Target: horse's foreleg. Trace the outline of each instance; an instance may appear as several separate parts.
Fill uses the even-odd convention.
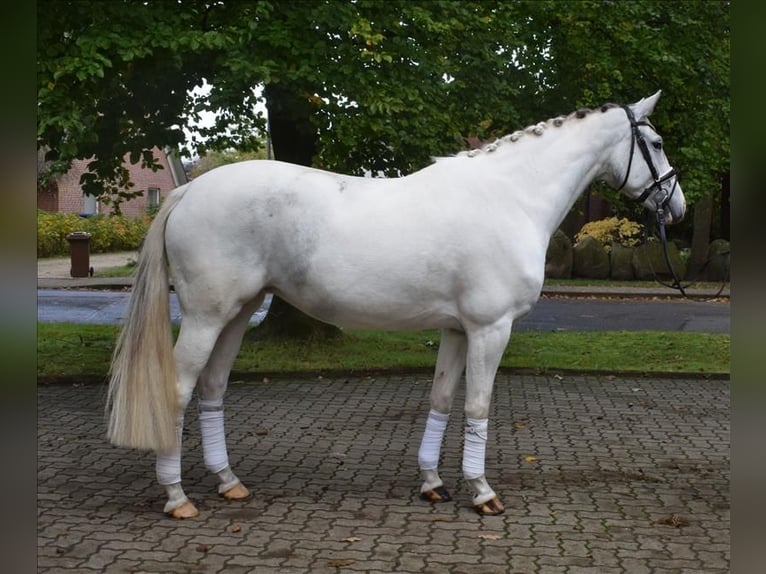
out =
[[[445,432],[456,387],[462,376],[466,361],[466,338],[464,333],[452,330],[444,329],[441,338],[430,400],[431,409],[429,413],[418,456],[419,465],[424,482],[421,487],[421,498],[433,502],[443,502],[451,499],[438,473],[438,465],[443,437]]]
[[[464,477],[474,493],[473,503],[478,513],[491,515],[503,512],[504,507],[486,480],[485,471],[486,448],[488,435],[488,417],[495,375],[504,351],[510,337],[511,321],[502,321],[490,326],[471,331],[468,336],[466,402],[465,406],[466,422],[463,458],[463,471]]]
[[[208,363],[199,380],[198,386],[199,398],[199,416],[204,462],[207,469],[218,476],[220,482],[218,488],[218,493],[228,500],[242,500],[250,497],[250,492],[241,482],[230,467],[225,435],[223,399],[228,383],[228,378],[250,318],[263,301],[262,295],[242,309],[221,334]]]

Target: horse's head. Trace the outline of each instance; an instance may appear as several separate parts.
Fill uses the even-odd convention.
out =
[[[683,219],[686,208],[685,198],[678,182],[678,174],[670,165],[663,149],[662,138],[656,131],[648,119],[661,93],[659,92],[634,104],[622,107],[626,116],[624,145],[619,145],[615,151],[613,181],[618,190],[651,210],[663,213],[666,223],[677,223]]]

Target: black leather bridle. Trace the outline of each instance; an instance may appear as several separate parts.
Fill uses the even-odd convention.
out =
[[[633,200],[639,203],[643,203],[651,197],[655,207],[659,221],[664,225],[664,213],[677,187],[678,179],[676,170],[672,167],[665,173],[660,175],[652,160],[646,140],[639,130],[640,126],[654,127],[647,121],[637,121],[633,112],[628,106],[622,106],[630,122],[632,134],[628,167],[624,178],[617,190],[621,190],[626,184],[630,175],[635,147],[637,145],[652,175],[654,182]],[[669,191],[662,185],[673,177],[675,179]]]
[[[684,297],[688,297],[671,263],[668,251],[665,227],[665,211],[677,187],[678,179],[676,170],[671,167],[665,174],[659,174],[651,158],[646,140],[639,130],[640,126],[654,127],[647,121],[637,121],[633,112],[628,106],[622,106],[630,122],[632,132],[630,153],[628,167],[622,183],[617,189],[619,191],[625,186],[630,175],[635,147],[637,145],[653,177],[653,183],[643,190],[641,194],[632,200],[642,204],[651,197],[655,207],[659,234],[663,249],[663,253],[666,264],[673,278],[673,284],[668,284],[661,281],[655,271],[655,276],[658,282],[668,287],[678,289]],[[671,179],[675,178],[669,192],[663,184]]]

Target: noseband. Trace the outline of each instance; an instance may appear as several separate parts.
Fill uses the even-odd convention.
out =
[[[652,197],[657,212],[658,218],[664,220],[664,210],[668,205],[675,191],[678,180],[676,170],[672,168],[660,176],[653,162],[645,139],[639,130],[640,126],[652,127],[647,121],[637,122],[634,114],[628,106],[622,106],[626,113],[631,125],[632,134],[628,168],[622,183],[616,190],[621,190],[626,184],[630,174],[635,146],[637,144],[654,180],[634,201],[641,203]],[[662,184],[675,177],[675,180],[669,192]]]

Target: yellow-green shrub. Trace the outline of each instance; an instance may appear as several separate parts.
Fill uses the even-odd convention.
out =
[[[138,249],[151,221],[150,217],[133,218],[124,216],[108,215],[99,215],[83,218],[76,214],[66,213],[54,213],[37,210],[37,257],[65,256],[69,254],[69,243],[66,238],[68,234],[78,231],[91,232],[90,251],[94,253],[134,250]]]
[[[640,244],[643,232],[643,226],[626,218],[611,217],[600,220],[587,223],[581,229],[575,236],[575,242],[581,241],[583,237],[587,235],[592,237],[598,241],[609,251],[611,248],[612,243],[617,243],[625,247],[633,247]]]

